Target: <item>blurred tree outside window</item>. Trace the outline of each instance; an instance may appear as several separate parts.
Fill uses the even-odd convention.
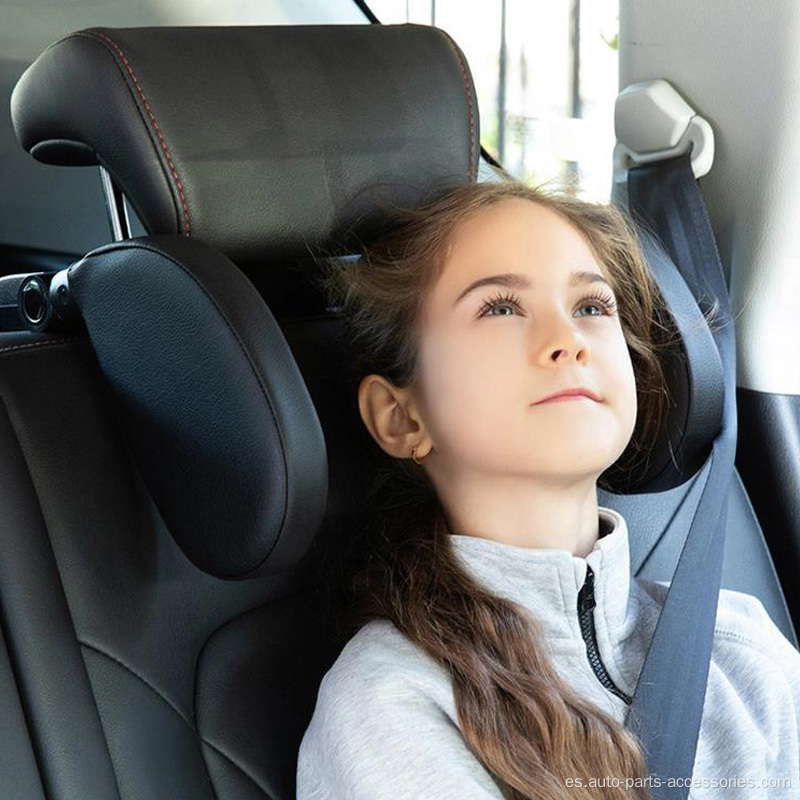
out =
[[[543,184],[603,203],[610,199],[612,180],[612,153],[614,145],[613,111],[618,89],[618,0],[551,0],[545,4],[523,0],[368,0],[369,7],[383,24],[405,23],[432,24],[450,34],[466,55],[474,79],[480,111],[482,144],[511,174],[534,186]]]

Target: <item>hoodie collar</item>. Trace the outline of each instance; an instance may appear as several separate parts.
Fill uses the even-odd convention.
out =
[[[574,556],[570,551],[550,548],[528,548],[461,534],[449,535],[457,558],[473,578],[493,593],[520,604],[530,611],[540,623],[543,635],[555,646],[584,645],[578,621],[578,594],[585,581],[588,564],[594,572],[595,620],[598,635],[613,647],[630,634],[627,609],[630,586],[629,550],[627,524],[621,514],[611,508],[599,507],[600,535],[591,552],[584,557]]]

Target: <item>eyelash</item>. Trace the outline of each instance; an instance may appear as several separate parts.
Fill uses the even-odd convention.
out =
[[[498,293],[498,294],[484,301],[476,316],[479,318],[485,316],[488,312],[496,307],[505,304],[513,305],[517,310],[521,310],[521,303],[520,299],[516,294],[510,293]],[[616,303],[611,295],[600,292],[597,292],[580,300],[581,307],[587,304],[592,303],[602,308],[606,315],[610,316],[615,314],[617,307]]]

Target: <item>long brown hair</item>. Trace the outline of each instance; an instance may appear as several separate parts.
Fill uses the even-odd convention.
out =
[[[648,798],[646,764],[638,741],[625,727],[580,695],[558,675],[545,653],[538,623],[523,607],[488,592],[463,571],[454,555],[441,505],[424,469],[409,459],[393,459],[374,446],[371,484],[360,513],[361,525],[333,576],[333,596],[353,632],[371,619],[387,619],[450,673],[461,731],[470,750],[495,779],[507,798]],[[394,208],[390,221],[355,260],[334,259],[324,263],[321,284],[342,316],[352,403],[361,377],[375,372],[402,388],[411,385],[416,378],[418,320],[425,297],[441,273],[448,243],[456,226],[478,210],[510,197],[529,199],[559,214],[583,236],[617,296],[620,320],[636,377],[638,408],[636,425],[626,452],[597,480],[600,488],[614,489],[610,476],[635,475],[664,427],[669,399],[661,355],[676,344],[676,330],[659,291],[648,270],[634,228],[614,206],[587,202],[565,194],[543,192],[516,180],[446,187],[415,208]],[[589,779],[615,775],[623,782],[621,787],[589,788]],[[584,788],[567,782],[567,778],[581,778]],[[625,778],[630,778],[636,788],[625,789]]]

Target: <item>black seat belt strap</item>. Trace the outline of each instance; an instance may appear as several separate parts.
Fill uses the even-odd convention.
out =
[[[707,311],[713,301],[719,301],[712,333],[722,362],[724,381],[723,421],[713,444],[707,478],[676,567],[634,692],[627,724],[643,745],[652,781],[650,795],[658,800],[686,800],[694,764],[709,670],[722,569],[728,493],[733,477],[737,434],[735,338],[727,286],[709,217],[689,159],[687,155],[630,169],[628,177],[629,210],[634,221],[658,237],[676,265],[702,311]]]

